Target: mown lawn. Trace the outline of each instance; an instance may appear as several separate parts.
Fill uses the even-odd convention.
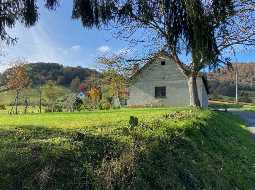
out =
[[[255,104],[253,103],[239,103],[237,104],[233,102],[215,101],[209,101],[209,107],[212,109],[237,109],[249,111],[255,111]]]
[[[11,116],[6,113],[0,113],[0,189],[8,190],[17,189],[73,189],[77,190],[90,189],[194,189],[255,189],[255,143],[241,121],[230,114],[186,108],[171,108],[147,109],[126,109],[94,112],[72,113],[51,113]],[[129,121],[130,116],[138,116],[139,122],[137,126],[130,126]]]

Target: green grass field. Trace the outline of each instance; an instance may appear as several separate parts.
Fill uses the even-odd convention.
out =
[[[0,114],[0,128],[6,128],[7,125],[8,128],[20,126],[28,126],[50,128],[58,128],[64,130],[90,129],[90,128],[94,130],[98,128],[106,129],[113,129],[116,127],[123,127],[123,124],[127,124],[129,120],[129,117],[133,115],[139,117],[139,119],[145,121],[152,120],[161,116],[165,113],[171,112],[177,110],[181,110],[184,108],[172,108],[174,109],[166,108],[144,109],[120,109],[104,111],[94,111],[67,113],[47,113],[41,114],[15,115],[9,115],[6,111],[2,111],[2,114]]]
[[[8,190],[15,189],[43,189],[52,190],[59,189],[63,190],[102,189],[185,189],[235,189],[252,190],[255,186],[255,143],[241,120],[229,114],[188,108],[165,108],[151,109],[127,109],[74,113],[51,113],[11,116],[4,112],[0,113],[0,189]],[[140,124],[132,128],[129,124],[129,116],[137,116]]]
[[[222,101],[218,101],[212,100],[210,101],[209,102],[209,107],[213,109],[227,109],[225,108],[229,109],[233,108],[242,110],[255,111],[255,104],[253,103],[239,103],[237,104],[233,102]]]
[[[20,96],[20,104],[23,104],[24,100],[24,97],[29,97],[30,103],[33,105],[39,105],[39,89],[33,88],[22,89]],[[9,105],[14,102],[15,96],[16,96],[16,92],[14,90],[10,90],[8,91],[0,92],[0,105]],[[62,86],[58,86],[59,90],[62,91],[63,94],[69,94],[71,93],[70,89],[66,88]],[[45,98],[44,96],[43,98]]]

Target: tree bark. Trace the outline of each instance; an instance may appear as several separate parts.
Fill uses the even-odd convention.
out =
[[[176,51],[172,51],[174,52],[169,54],[169,55],[174,61],[177,67],[182,73],[184,75],[188,82],[189,93],[190,99],[190,106],[201,107],[201,103],[200,103],[198,91],[197,84],[197,72],[192,71],[192,69],[187,67],[182,63],[177,54]],[[170,48],[171,50],[171,45]]]
[[[41,88],[40,86],[39,95],[39,111],[41,114],[42,110],[42,93]]]
[[[18,108],[19,96],[19,90],[16,91],[15,105],[15,113],[17,116],[18,112]]]
[[[190,106],[192,106],[201,107],[201,103],[200,103],[198,91],[197,84],[197,76],[194,74],[192,74],[192,75],[188,77],[188,83],[190,98]]]
[[[121,104],[120,103],[118,89],[117,91],[116,89],[115,94],[113,98],[113,105],[116,109],[117,108],[121,107]]]

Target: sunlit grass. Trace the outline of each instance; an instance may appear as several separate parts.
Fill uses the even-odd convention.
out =
[[[5,112],[0,113],[0,189],[75,189],[80,190],[88,183],[92,189],[105,189],[105,186],[113,185],[117,189],[252,189],[255,185],[255,148],[255,143],[246,129],[243,122],[230,114],[192,108],[143,108],[138,109],[120,109],[104,111],[93,111],[70,113],[54,113],[9,115]],[[130,116],[137,116],[140,123],[132,129],[129,123]]]

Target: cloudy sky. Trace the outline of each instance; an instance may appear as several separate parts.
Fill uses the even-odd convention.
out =
[[[72,5],[71,1],[62,1],[61,7],[54,11],[49,11],[44,8],[40,7],[40,18],[38,23],[34,26],[30,28],[26,28],[21,25],[17,24],[15,28],[10,31],[11,35],[18,38],[18,42],[13,46],[4,48],[4,56],[0,58],[0,71],[6,68],[7,64],[12,61],[18,59],[24,59],[30,62],[57,62],[65,65],[80,66],[95,68],[96,66],[95,59],[101,54],[112,51],[114,53],[126,48],[127,44],[122,41],[119,41],[112,37],[112,33],[108,31],[102,31],[95,29],[84,29],[81,25],[79,21],[71,19]]]
[[[79,21],[71,19],[72,1],[62,1],[61,7],[54,11],[49,11],[42,7],[40,9],[40,18],[38,23],[34,26],[30,28],[25,28],[17,23],[15,28],[10,31],[12,35],[18,38],[17,44],[11,47],[5,47],[4,56],[0,56],[0,71],[4,70],[10,62],[16,59],[24,59],[30,62],[55,62],[66,65],[89,67],[90,68],[96,68],[96,58],[101,54],[108,52],[117,52],[127,48],[127,44],[125,42],[116,40],[110,31],[93,29],[89,30],[82,27]],[[246,51],[243,53],[233,57],[233,61],[255,61],[255,51]]]

